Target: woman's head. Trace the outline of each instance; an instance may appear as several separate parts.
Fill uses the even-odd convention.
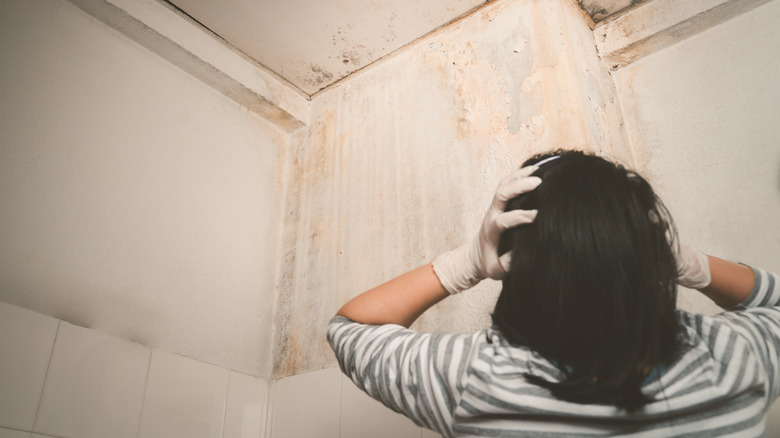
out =
[[[502,237],[498,252],[512,251],[512,261],[493,315],[493,322],[511,342],[529,347],[560,364],[567,377],[562,383],[546,384],[557,396],[573,401],[618,404],[632,409],[646,402],[639,389],[647,369],[672,359],[677,349],[677,338],[681,328],[675,312],[676,292],[676,265],[671,245],[674,229],[670,216],[647,182],[639,175],[600,157],[572,151],[558,151],[530,158],[524,165],[530,165],[556,155],[561,156],[542,165],[534,174],[543,180],[539,188],[510,200],[506,209],[539,209],[534,223],[507,231]]]

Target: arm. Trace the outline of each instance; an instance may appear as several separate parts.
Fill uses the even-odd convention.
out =
[[[750,297],[755,285],[755,275],[753,269],[747,266],[704,254],[703,252],[688,245],[682,244],[673,246],[678,270],[678,283],[683,286],[698,290],[723,308],[731,308],[744,302]]]
[[[770,402],[780,395],[780,278],[776,275],[758,268],[753,268],[753,288],[746,299],[722,313],[714,317],[728,322],[740,336],[749,342],[758,359],[765,377],[768,393],[767,397]],[[721,270],[715,266],[720,262],[713,262],[713,286],[717,287],[716,275],[715,270]],[[725,273],[731,271],[727,267],[721,271]],[[730,289],[731,293],[739,289]],[[729,285],[722,290],[729,290]],[[734,278],[728,282],[736,282]],[[744,274],[735,274],[740,277]]]
[[[433,270],[433,266],[430,263],[395,278],[356,297],[349,301],[337,312],[337,316],[342,316],[356,322],[375,325],[388,324],[396,324],[408,327],[426,310],[449,295],[442,285]]]
[[[507,202],[518,195],[534,189],[541,183],[541,179],[530,176],[538,167],[532,166],[518,170],[500,182],[490,207],[485,215],[479,234],[471,241],[456,249],[440,255],[434,262],[413,270],[368,291],[347,302],[336,314],[360,323],[376,325],[387,324],[396,324],[408,327],[426,310],[449,295],[469,288],[486,278],[500,279],[505,273],[504,265],[508,267],[509,253],[499,258],[497,246],[502,232],[509,228],[530,223],[535,219],[537,211],[522,210],[504,211]]]
[[[341,369],[357,387],[392,410],[404,414],[417,424],[437,431],[446,436],[452,436],[452,417],[464,388],[469,362],[475,351],[484,348],[485,333],[481,332],[472,335],[431,333],[420,333],[394,325],[364,325],[336,316],[328,326],[328,340],[335,354]]]
[[[729,311],[717,315],[712,319],[724,321],[742,338],[749,343],[762,369],[761,375],[765,376],[768,400],[773,401],[780,393],[780,323],[780,281],[777,276],[771,273],[706,255],[682,244],[678,253],[678,280],[683,286],[695,288]]]
[[[753,291],[755,283],[755,276],[754,271],[750,267],[711,256],[707,256],[711,277],[711,281],[709,285],[698,290],[723,308],[728,308],[736,306],[746,301]]]
[[[501,182],[477,237],[471,242],[437,257],[433,264],[427,264],[368,291],[347,302],[339,311],[328,327],[328,340],[342,369],[358,387],[393,410],[404,413],[416,422],[450,436],[452,417],[458,395],[462,392],[465,366],[479,342],[479,335],[450,335],[431,333],[419,333],[396,326],[408,327],[427,309],[450,294],[465,290],[487,277],[498,279],[502,277],[509,260],[508,254],[499,258],[497,248],[501,232],[508,228],[532,222],[537,212],[518,210],[504,212],[506,202],[520,194],[534,189],[542,180],[529,176],[536,168],[523,168]]]

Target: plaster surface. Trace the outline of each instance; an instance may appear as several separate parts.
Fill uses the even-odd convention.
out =
[[[775,79],[780,66],[776,49],[780,41],[780,1],[773,1],[644,58],[613,73],[617,86],[632,147],[636,151],[640,167],[647,175],[676,220],[682,239],[713,255],[760,266],[775,272],[780,271],[780,237],[777,226],[780,215],[780,117],[780,87]],[[697,292],[684,291],[680,298],[681,307],[710,314],[720,310]]]
[[[567,2],[537,2],[500,0],[416,43],[413,47],[325,92],[312,101],[310,127],[293,135],[288,163],[282,263],[278,281],[277,334],[274,351],[276,378],[332,366],[335,362],[325,340],[326,324],[346,300],[403,272],[432,260],[437,254],[460,245],[475,234],[498,181],[534,153],[561,147],[597,151],[629,163],[633,161],[624,138],[613,84],[597,56],[592,34],[575,6]],[[449,299],[427,312],[416,325],[417,329],[468,332],[486,327],[498,290],[496,282],[484,282],[473,290]]]
[[[247,108],[271,121],[285,131],[295,131],[308,121],[308,96],[301,95],[287,83],[231,48],[220,39],[168,5],[155,0],[68,0],[73,4],[109,26]]]
[[[655,0],[644,2],[614,18],[598,24],[593,30],[600,57],[614,70],[672,45],[686,38],[714,27],[764,3],[769,0],[693,0],[682,2],[675,0]]]
[[[277,1],[227,0],[216,2],[209,0],[169,0],[174,4],[258,62],[285,78],[306,93],[310,95],[445,24],[485,2],[485,0],[430,0],[422,2],[415,0],[341,0],[337,2],[302,0]]]
[[[647,0],[578,0],[583,9],[588,13],[595,22],[601,21],[633,5]]]
[[[282,162],[289,137],[273,125],[62,0],[0,2],[0,157],[0,300],[90,328],[253,375],[269,374],[275,267],[280,199],[277,163]]]

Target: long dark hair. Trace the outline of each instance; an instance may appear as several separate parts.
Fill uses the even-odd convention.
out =
[[[493,314],[493,322],[512,344],[527,346],[558,365],[565,378],[558,382],[551,382],[528,374],[530,380],[551,390],[556,397],[573,402],[617,405],[630,410],[643,406],[649,401],[639,388],[650,369],[673,360],[678,350],[678,337],[682,329],[676,313],[676,266],[672,248],[675,232],[671,217],[648,183],[640,175],[599,157],[575,151],[558,151],[532,157],[523,166],[557,155],[561,157],[543,164],[534,174],[543,180],[539,188],[510,200],[506,209],[538,209],[538,216],[532,224],[509,230],[502,235],[499,253],[512,250],[512,261]]]

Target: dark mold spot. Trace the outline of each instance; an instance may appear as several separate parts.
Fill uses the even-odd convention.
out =
[[[358,51],[358,47],[356,47],[351,50],[344,51],[341,55],[342,61],[345,64],[351,63],[354,65],[360,65],[361,58]]]
[[[308,81],[308,82],[314,85],[321,85],[330,82],[333,78],[333,74],[328,71],[323,69],[320,65],[313,64],[309,66],[312,73]]]

